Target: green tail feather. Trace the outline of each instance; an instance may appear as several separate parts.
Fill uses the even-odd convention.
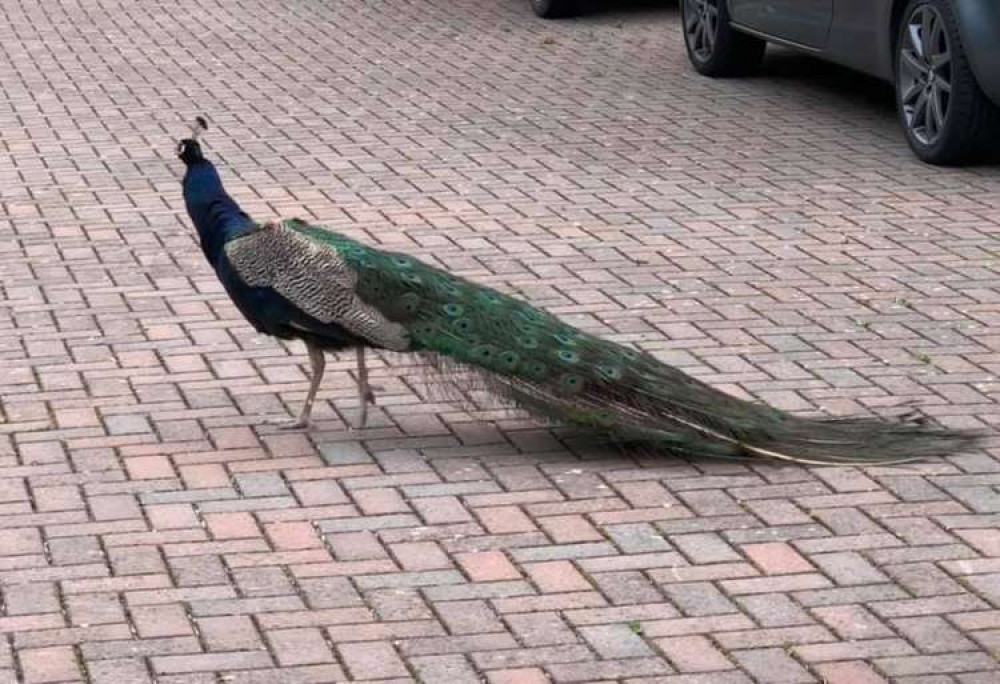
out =
[[[720,392],[647,354],[585,333],[524,302],[430,266],[410,256],[377,250],[326,229],[291,220],[288,226],[320,242],[334,247],[358,274],[357,291],[362,298],[409,329],[413,351],[426,352],[479,373],[490,389],[533,412],[558,421],[605,430],[622,439],[668,450],[764,457],[808,463],[878,463],[908,461],[943,455],[973,446],[981,435],[906,422],[890,422],[872,418],[840,419],[813,419],[797,417],[762,404],[750,403]]]

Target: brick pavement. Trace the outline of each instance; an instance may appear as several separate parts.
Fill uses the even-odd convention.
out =
[[[998,426],[1000,173],[993,167],[946,171],[920,165],[907,153],[884,87],[801,58],[776,55],[762,78],[718,83],[695,77],[683,59],[675,6],[607,4],[586,18],[560,23],[537,22],[521,0],[262,3],[255,0],[0,2],[0,363],[0,634],[0,682],[123,684],[410,682],[710,684],[986,684],[996,681],[1000,638],[1000,469],[996,449],[909,468],[831,469],[627,457],[483,404],[466,409],[428,396],[412,360],[382,358],[372,372],[385,389],[369,429],[345,430],[357,413],[348,357],[331,365],[313,433],[280,433],[262,423],[298,405],[305,393],[305,355],[255,335],[230,306],[196,248],[182,210],[172,142],[191,115],[204,111],[215,125],[206,139],[233,191],[257,216],[300,214],[522,294],[588,328],[643,347],[715,384],[795,410],[880,411],[910,399],[949,425]]]

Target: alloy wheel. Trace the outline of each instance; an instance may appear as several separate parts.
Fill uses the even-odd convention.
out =
[[[943,18],[937,9],[929,5],[921,5],[910,15],[903,36],[899,55],[900,63],[898,71],[900,101],[906,125],[913,137],[920,143],[932,147],[940,138],[944,129],[951,103],[952,79],[951,47]]]
[[[690,51],[698,60],[704,62],[712,58],[715,47],[719,16],[718,0],[685,0],[685,10],[684,14],[685,24],[684,28]]]

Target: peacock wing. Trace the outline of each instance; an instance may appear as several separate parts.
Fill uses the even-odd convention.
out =
[[[334,323],[380,347],[403,352],[409,348],[409,335],[403,326],[390,320],[377,308],[360,297],[357,291],[357,274],[345,261],[335,247],[315,241],[282,225],[268,224],[227,243],[225,247],[226,258],[237,275],[249,286],[271,288],[303,312],[323,323]]]

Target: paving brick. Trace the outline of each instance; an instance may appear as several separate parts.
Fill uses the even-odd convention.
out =
[[[567,626],[566,622],[555,612],[533,612],[533,613],[509,615],[505,619],[511,630],[521,643],[529,647],[535,647],[577,643],[580,639],[576,632]]]
[[[886,680],[874,671],[872,667],[866,663],[860,661],[823,664],[816,667],[816,671],[823,680],[829,684],[885,684]]]
[[[399,620],[412,621],[429,620],[434,619],[434,615],[418,588],[384,588],[364,591],[364,598],[379,619],[392,621]]]
[[[261,637],[249,616],[199,617],[196,622],[199,631],[209,650],[214,651],[232,651],[261,649],[262,645]]]
[[[310,608],[316,609],[329,608],[341,608],[349,606],[358,606],[362,603],[360,595],[351,583],[346,577],[319,577],[312,579],[298,579],[296,583]]]
[[[95,661],[88,663],[87,669],[93,684],[148,684],[152,681],[145,663],[140,659],[126,659],[116,659]]]
[[[476,511],[477,516],[489,533],[494,534],[506,534],[522,532],[530,532],[536,530],[536,526],[527,515],[517,507],[508,506],[504,507],[483,508]]]
[[[464,657],[460,655],[443,655],[439,656],[430,656],[416,657],[412,659],[413,666],[419,678],[424,681],[456,682],[454,684],[478,684],[482,681],[480,677]]]
[[[622,660],[607,660],[590,663],[559,663],[548,666],[548,670],[555,682],[582,682],[602,680],[613,680],[667,674],[671,672],[670,668],[665,662],[658,658],[631,658]]]
[[[162,504],[160,505],[146,506],[145,511],[153,529],[161,529],[165,530],[196,527],[200,524],[192,504]]]
[[[202,654],[180,655],[163,655],[151,657],[151,662],[155,673],[160,674],[195,673],[203,671],[225,671],[260,668],[268,667],[271,663],[271,659],[267,653],[257,651],[253,652],[235,651],[236,652]]]
[[[951,652],[976,649],[975,644],[963,635],[942,618],[937,616],[906,618],[892,620],[890,624],[903,636],[918,649],[923,653],[934,653]]]
[[[457,555],[458,563],[468,575],[472,581],[479,582],[520,579],[521,575],[517,568],[512,564],[502,552],[496,551],[484,551]]]
[[[315,628],[299,628],[301,629],[274,630],[267,632],[267,639],[274,653],[277,663],[281,666],[307,665],[332,662],[334,657],[321,631]]]
[[[8,616],[27,615],[43,613],[59,613],[62,609],[57,590],[53,584],[17,584],[5,586],[3,592],[5,611]]]
[[[380,543],[374,534],[368,531],[346,532],[325,535],[326,540],[334,554],[339,560],[363,560],[387,558],[388,553],[384,546]]]
[[[704,564],[737,561],[741,560],[741,556],[726,542],[717,535],[708,533],[701,534],[681,535],[671,535],[671,542],[686,556],[695,564]]]
[[[637,632],[625,624],[584,627],[580,628],[580,633],[584,640],[604,659],[610,659],[640,657],[650,656],[654,653]]]
[[[393,677],[402,677],[408,675],[405,666],[390,644],[386,642],[340,644],[338,648],[342,662],[355,679],[383,679]]]
[[[41,684],[51,682],[61,682],[82,679],[82,674],[79,670],[75,654],[70,646],[33,649],[25,649],[19,653],[20,662],[26,684]]]
[[[147,638],[192,635],[193,628],[187,617],[184,607],[179,604],[171,604],[169,605],[145,606],[137,606],[130,609],[131,616],[140,637]]]
[[[746,545],[742,547],[743,552],[766,574],[780,574],[810,572],[813,568],[810,563],[790,546],[782,543],[766,543],[760,544]]]
[[[759,623],[762,627],[778,627],[809,624],[813,622],[813,618],[793,601],[784,594],[759,594],[743,596],[736,599],[736,603]]]
[[[65,597],[66,607],[73,625],[86,625],[124,622],[125,618],[124,608],[118,595],[114,594],[91,593]]]
[[[405,570],[415,571],[448,568],[452,567],[452,562],[435,542],[412,542],[394,544],[390,546],[390,552],[395,556],[401,567]]]
[[[677,670],[681,672],[705,672],[732,669],[733,665],[719,649],[715,647],[709,639],[703,636],[692,635],[659,639],[655,642],[657,647]]]
[[[771,648],[733,652],[732,656],[752,677],[775,684],[793,684],[809,682],[816,682],[815,678],[781,649]]]
[[[738,612],[736,606],[711,583],[687,583],[663,586],[662,590],[667,596],[682,612],[689,616],[705,616]]]
[[[628,572],[608,572],[592,575],[593,580],[603,595],[615,605],[656,603],[663,600],[663,596],[656,587],[654,583],[649,580],[644,573],[636,571]]]
[[[214,513],[205,515],[204,518],[210,532],[215,539],[231,539],[253,537],[258,537],[261,533],[252,515],[248,513],[234,512],[236,513]]]
[[[489,672],[487,676],[489,684],[548,684],[549,680],[544,671],[539,668],[517,668],[519,669],[496,670]]]
[[[524,566],[528,575],[543,593],[586,591],[592,589],[591,585],[583,575],[568,561],[552,561],[548,562],[528,564]]]
[[[265,533],[274,548],[278,550],[295,550],[317,548],[322,547],[322,541],[313,526],[307,522],[279,522],[265,525]]]
[[[103,0],[99,8],[0,0],[4,212],[0,212],[0,593],[0,680],[142,684],[323,684],[334,681],[637,684],[738,684],[809,681],[909,684],[994,684],[1000,628],[1000,498],[996,446],[906,468],[819,468],[634,453],[491,406],[475,391],[463,402],[440,396],[416,357],[369,355],[380,400],[366,429],[353,431],[353,359],[331,353],[312,431],[281,431],[266,422],[295,410],[305,393],[307,364],[299,344],[267,339],[242,320],[200,254],[184,209],[172,141],[191,101],[215,122],[205,138],[230,191],[254,216],[303,215],[370,243],[404,251],[547,307],[580,327],[644,349],[726,391],[806,414],[893,414],[910,402],[944,425],[996,427],[997,301],[994,260],[998,176],[988,163],[956,174],[916,163],[896,131],[894,116],[862,79],[778,49],[747,83],[690,78],[676,6],[603,7],[566,22],[540,22],[520,3],[385,1],[375,12],[346,3],[179,3],[175,12],[207,30],[178,36],[156,2]],[[218,51],[234,35],[242,48]]]
[[[581,516],[553,516],[539,519],[540,525],[555,542],[561,544],[604,540],[603,535]]]

